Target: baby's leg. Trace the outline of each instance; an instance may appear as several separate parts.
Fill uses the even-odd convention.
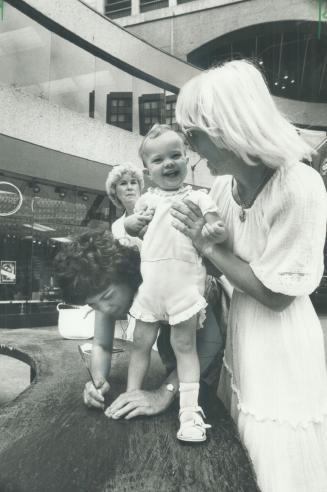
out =
[[[131,354],[128,372],[128,376],[127,391],[138,389],[141,389],[143,381],[149,366],[151,350],[156,339],[159,327],[159,323],[146,323],[137,319],[133,337],[133,346]]]
[[[200,442],[206,440],[206,428],[211,426],[205,425],[202,418],[203,414],[202,410],[198,405],[199,386],[200,374],[200,368],[196,345],[196,333],[198,321],[198,314],[190,319],[177,325],[171,327],[171,344],[175,354],[177,362],[177,369],[180,385],[180,420],[181,426],[176,436],[181,440],[192,442]]]
[[[198,322],[198,314],[188,320],[177,325],[171,326],[171,344],[175,354],[177,362],[177,369],[179,381],[185,383],[198,383],[200,378],[200,368],[196,345],[196,334]]]

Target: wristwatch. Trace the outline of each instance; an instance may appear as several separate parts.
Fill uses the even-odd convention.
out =
[[[165,385],[167,391],[168,391],[174,395],[178,392],[177,391],[175,387],[172,383],[169,383]]]

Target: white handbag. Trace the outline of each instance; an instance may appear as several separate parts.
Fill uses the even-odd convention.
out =
[[[58,329],[61,336],[66,339],[88,339],[93,337],[94,335],[95,311],[87,305],[81,306],[77,306],[60,303],[58,303],[57,308],[59,314],[58,319]]]

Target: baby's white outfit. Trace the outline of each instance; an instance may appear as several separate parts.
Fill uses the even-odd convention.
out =
[[[205,320],[205,308],[207,304],[204,297],[206,271],[201,258],[192,243],[191,239],[173,227],[172,223],[174,219],[170,213],[172,202],[181,201],[186,197],[199,206],[203,215],[210,212],[217,212],[217,207],[204,190],[194,190],[189,186],[185,186],[176,191],[166,191],[158,188],[150,189],[136,203],[135,212],[146,206],[155,209],[154,217],[149,224],[141,249],[141,272],[143,280],[129,313],[137,319],[147,322],[166,321],[171,325],[176,325],[201,312],[200,323]]]

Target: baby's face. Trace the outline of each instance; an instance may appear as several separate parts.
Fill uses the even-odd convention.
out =
[[[186,176],[188,159],[185,154],[185,149],[184,144],[180,136],[173,131],[168,131],[153,139],[149,138],[144,147],[143,154],[143,158],[146,168],[151,179],[158,187],[164,190],[177,190],[183,182]]]

